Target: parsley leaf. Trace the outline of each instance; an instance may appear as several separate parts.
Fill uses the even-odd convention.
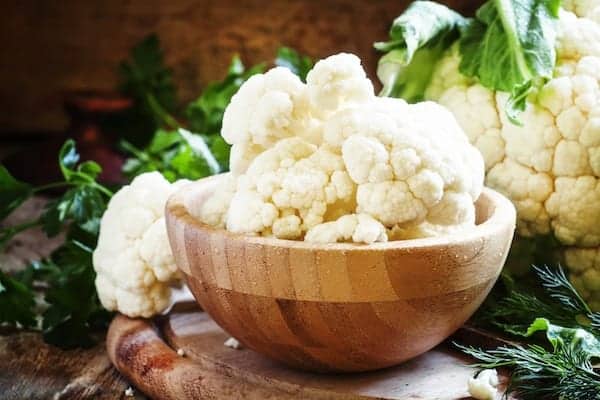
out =
[[[0,273],[0,323],[33,327],[35,323],[33,283],[37,281],[43,282],[45,287],[44,300],[47,307],[42,316],[42,330],[46,341],[64,348],[92,345],[93,341],[93,331],[107,322],[110,314],[101,307],[95,289],[95,273],[92,262],[92,252],[96,245],[101,217],[112,194],[109,190],[97,182],[102,167],[92,161],[81,162],[73,140],[67,140],[59,152],[58,161],[64,180],[28,190],[27,195],[55,187],[66,187],[64,194],[48,204],[40,218],[15,227],[8,227],[0,230],[0,246],[26,227],[41,225],[48,236],[54,236],[66,230],[66,241],[47,260],[32,263],[26,270],[14,277]]]
[[[0,165],[0,220],[4,219],[7,216],[27,199],[32,193],[32,187],[28,184],[16,180],[8,171],[4,166]]]
[[[203,138],[197,135],[188,136],[187,140],[179,131],[158,130],[150,143],[145,149],[139,149],[130,143],[122,141],[121,146],[134,156],[126,161],[123,167],[124,174],[131,179],[142,173],[154,171],[160,171],[168,181],[173,182],[182,178],[194,180],[199,179],[220,171],[220,166],[206,146]],[[188,140],[192,138],[193,144]]]
[[[16,279],[0,271],[0,324],[5,323],[14,326],[32,327],[36,325],[34,309],[35,304],[34,295],[31,289]]]

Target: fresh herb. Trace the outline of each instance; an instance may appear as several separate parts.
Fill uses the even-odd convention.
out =
[[[66,188],[65,194],[48,203],[41,216],[16,226],[0,228],[0,246],[4,246],[18,233],[35,226],[41,226],[49,237],[64,232],[66,236],[65,243],[54,252],[48,259],[31,264],[24,272],[14,277],[0,273],[0,324],[35,328],[36,305],[34,299],[36,282],[42,282],[45,289],[41,329],[47,342],[63,347],[86,346],[93,343],[92,334],[95,328],[106,323],[110,314],[103,310],[96,295],[94,284],[95,274],[92,263],[92,252],[96,245],[100,219],[113,192],[97,182],[101,169],[97,163],[90,161],[81,162],[73,141],[68,139],[60,150],[58,160],[63,180],[35,188],[18,181],[4,168],[0,169],[4,182],[11,182],[9,186],[0,186],[0,196],[3,200],[0,210],[0,215],[7,215],[18,205],[34,194],[53,188]]]
[[[126,161],[123,167],[123,171],[128,178],[132,179],[136,176],[145,172],[160,171],[166,179],[171,182],[184,178],[194,180],[220,172],[222,168],[220,164],[215,158],[212,152],[207,146],[205,139],[182,129],[172,131],[158,130],[147,147],[142,150],[125,141],[121,143],[122,147],[134,156]]]
[[[26,200],[31,194],[32,190],[31,186],[15,179],[4,166],[0,165],[0,220],[3,219]]]
[[[146,110],[154,115],[154,120],[159,128],[154,133],[150,142],[143,149],[124,139],[121,143],[121,148],[133,156],[123,165],[123,172],[130,179],[144,172],[159,171],[171,182],[184,178],[194,180],[223,171],[227,171],[230,147],[220,136],[223,114],[232,97],[246,80],[251,76],[264,71],[264,64],[258,64],[247,70],[238,56],[234,56],[228,69],[226,77],[221,81],[209,83],[200,96],[186,106],[184,116],[190,131],[182,128],[182,124],[161,107],[145,107]],[[131,89],[137,99],[155,98],[152,85],[134,85]],[[141,54],[149,53],[154,54],[153,60],[161,60],[158,65],[162,64],[161,51],[156,48],[158,41],[147,39],[152,45],[137,46],[142,49],[149,47],[152,51],[146,50]]]
[[[489,324],[525,341],[535,342],[528,345],[506,346],[486,351],[470,347],[458,346],[466,353],[482,361],[475,367],[486,368],[509,367],[513,370],[507,393],[513,393],[526,400],[532,399],[600,400],[600,376],[594,369],[591,361],[600,357],[600,313],[593,312],[571,284],[560,266],[554,269],[547,267],[533,267],[537,278],[537,284],[519,284],[504,274],[503,288],[496,287],[493,295],[479,312],[478,322]],[[551,350],[537,341],[536,332],[545,332],[545,340],[551,344]],[[532,322],[534,316],[538,317]]]
[[[395,20],[390,31],[391,41],[374,44],[377,49],[388,53],[380,60],[378,72],[384,85],[382,95],[403,97],[410,101],[421,100],[428,85],[435,65],[454,41],[458,41],[461,56],[460,71],[465,76],[477,79],[482,85],[492,90],[510,93],[506,109],[507,115],[513,123],[518,123],[518,113],[524,110],[529,93],[552,75],[556,60],[555,48],[557,19],[561,0],[488,0],[477,12],[475,18],[468,19],[441,5],[427,1],[415,1],[402,15]]]
[[[532,267],[538,279],[532,282],[520,277],[518,281],[513,280],[508,274],[503,273],[502,282],[495,289],[477,315],[476,322],[493,326],[501,329],[505,332],[518,336],[526,336],[527,328],[531,322],[532,316],[545,318],[555,324],[571,328],[580,328],[585,329],[596,335],[600,336],[600,313],[593,312],[581,297],[566,276],[562,268],[538,267]]]
[[[0,323],[5,323],[13,326],[32,327],[36,324],[34,309],[35,304],[33,291],[30,288],[18,280],[11,277],[0,271]]]
[[[506,394],[512,393],[525,400],[552,400],[556,399],[573,400],[600,400],[600,375],[593,369],[592,360],[600,358],[600,342],[597,337],[582,329],[573,329],[551,324],[547,319],[538,318],[530,326],[527,332],[527,336],[531,336],[537,332],[541,331],[545,332],[547,341],[551,346],[551,350],[538,344],[522,346],[502,346],[496,349],[486,351],[471,347],[457,346],[464,352],[481,361],[473,366],[486,369],[502,367],[510,367],[512,371]]]

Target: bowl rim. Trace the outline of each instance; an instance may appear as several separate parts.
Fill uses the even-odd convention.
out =
[[[447,234],[433,237],[382,242],[367,244],[342,242],[334,243],[317,243],[298,240],[283,239],[236,233],[220,228],[216,228],[202,222],[190,214],[184,204],[183,197],[187,191],[200,184],[210,184],[228,174],[219,174],[197,180],[183,186],[169,197],[165,207],[166,215],[199,230],[222,236],[226,240],[244,241],[249,244],[271,247],[283,248],[306,249],[321,251],[341,251],[345,252],[401,250],[446,247],[476,240],[491,236],[507,228],[514,230],[516,225],[516,210],[512,202],[502,194],[488,187],[484,187],[478,201],[484,196],[489,198],[494,207],[491,215],[483,222],[458,234]]]

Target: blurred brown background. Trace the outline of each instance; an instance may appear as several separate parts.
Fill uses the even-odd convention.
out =
[[[157,33],[165,50],[166,62],[173,69],[179,97],[183,102],[195,98],[207,82],[222,78],[232,55],[237,52],[247,64],[273,59],[277,46],[288,45],[317,59],[341,51],[355,52],[362,58],[372,78],[378,56],[371,46],[375,40],[385,40],[392,21],[411,1],[405,0],[278,0],[274,1],[196,0],[64,0],[58,1],[6,0],[2,3],[0,66],[0,162],[21,147],[51,137],[57,142],[63,139],[69,122],[64,110],[64,98],[72,91],[115,91],[118,79],[118,63],[127,57],[130,48],[150,33]],[[479,2],[464,0],[448,0],[449,4],[466,11],[472,10]],[[16,157],[21,165],[32,165],[23,160],[28,154]],[[52,147],[42,147],[41,151],[52,152],[52,160],[55,153]]]

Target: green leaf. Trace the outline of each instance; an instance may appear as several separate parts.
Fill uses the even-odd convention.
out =
[[[221,166],[221,170],[225,172],[229,170],[228,166],[229,162],[231,146],[220,136],[211,136],[204,139],[210,142],[210,149],[212,153]]]
[[[445,6],[431,1],[416,1],[411,4],[404,13],[394,20],[390,32],[390,41],[374,43],[375,48],[388,53],[379,60],[377,73],[383,84],[382,96],[402,97],[408,101],[414,102],[422,100],[425,90],[429,84],[435,66],[446,50],[459,36],[460,29],[465,25],[467,20],[459,14]]]
[[[32,187],[28,184],[16,180],[8,171],[4,166],[0,165],[0,220],[2,220],[32,195]]]
[[[549,320],[544,318],[537,318],[529,327],[526,335],[531,336],[535,333],[540,331],[545,332],[548,341],[553,345],[554,351],[558,351],[563,348],[568,348],[574,351],[585,353],[589,358],[596,357],[600,357],[600,341],[594,335],[583,329],[579,329],[565,328],[557,325],[551,324]]]
[[[100,165],[94,161],[86,161],[77,166],[77,171],[82,174],[87,176],[90,180],[96,180],[102,171],[102,169]]]
[[[539,81],[550,78],[556,62],[555,44],[556,40],[556,22],[561,0],[490,0],[478,10],[476,19],[470,21],[460,40],[460,50],[462,55],[460,70],[463,75],[477,78],[482,85],[490,89],[510,93],[510,99],[506,107],[508,116],[514,122],[518,122],[518,112],[524,110],[527,96]]]
[[[106,201],[103,195],[95,187],[87,185],[82,185],[68,190],[59,198],[48,203],[46,209],[41,218],[43,229],[49,237],[55,236],[60,232],[67,221],[71,221],[76,224],[91,232],[97,232],[99,228],[99,223],[103,213],[106,208]]]
[[[94,281],[96,276],[92,265],[92,249],[70,238],[66,244],[54,253],[51,258],[44,263],[45,281],[49,286],[44,299],[49,306],[43,315],[43,321],[42,328],[45,340],[62,348],[85,347],[92,345],[95,341],[92,334],[98,326],[106,326],[111,313],[104,311],[99,303],[95,289]]]
[[[294,74],[298,75],[304,83],[306,80],[306,76],[313,66],[313,62],[311,58],[305,55],[302,55],[292,48],[286,47],[280,47],[277,52],[275,61],[275,65],[285,67],[291,70]]]
[[[220,171],[220,166],[218,162],[214,157],[202,136],[194,134],[184,129],[180,128],[178,132],[185,140],[194,154],[200,157],[204,160],[210,171],[210,174],[218,174]]]
[[[36,325],[34,309],[35,306],[34,295],[30,288],[18,280],[0,271],[0,325],[7,324],[14,326],[32,327]]]
[[[158,154],[167,150],[173,146],[182,142],[182,138],[178,135],[172,131],[162,130],[164,129],[160,129],[156,131],[147,149],[148,152]]]

